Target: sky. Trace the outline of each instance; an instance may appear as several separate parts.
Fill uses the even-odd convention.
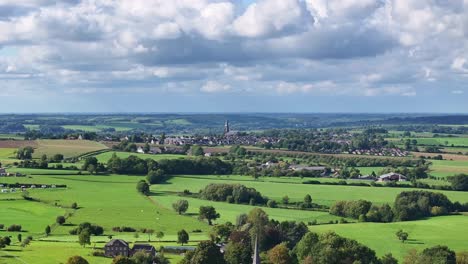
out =
[[[23,112],[255,112],[397,112],[468,113],[468,0],[161,0],[0,0],[0,113]]]

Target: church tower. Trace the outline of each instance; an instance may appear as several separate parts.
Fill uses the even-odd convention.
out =
[[[230,132],[229,122],[227,119],[225,122],[224,130],[224,134],[226,134]]]

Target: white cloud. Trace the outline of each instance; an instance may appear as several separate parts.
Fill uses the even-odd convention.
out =
[[[200,89],[200,91],[207,93],[214,93],[225,92],[231,90],[231,86],[226,84],[221,83],[217,81],[207,81]]]
[[[311,17],[307,17],[303,6],[299,0],[259,0],[248,7],[244,14],[243,14],[235,20],[233,24],[235,32],[240,36],[249,37],[262,37],[280,34],[286,31],[294,31],[302,28],[308,23],[306,22],[312,23],[313,21]],[[306,20],[310,18],[310,22]]]

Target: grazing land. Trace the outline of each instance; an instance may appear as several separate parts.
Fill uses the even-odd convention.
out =
[[[58,153],[63,154],[66,158],[78,156],[86,153],[95,151],[100,150],[107,149],[107,147],[100,143],[94,141],[80,140],[37,140],[37,148],[34,153],[34,157],[39,158],[43,155],[52,156]]]

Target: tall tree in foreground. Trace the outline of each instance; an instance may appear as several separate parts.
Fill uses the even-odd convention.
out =
[[[193,253],[194,254],[187,254],[183,261],[180,263],[195,264],[224,264],[226,263],[221,252],[219,247],[215,243],[211,241],[202,241]]]

